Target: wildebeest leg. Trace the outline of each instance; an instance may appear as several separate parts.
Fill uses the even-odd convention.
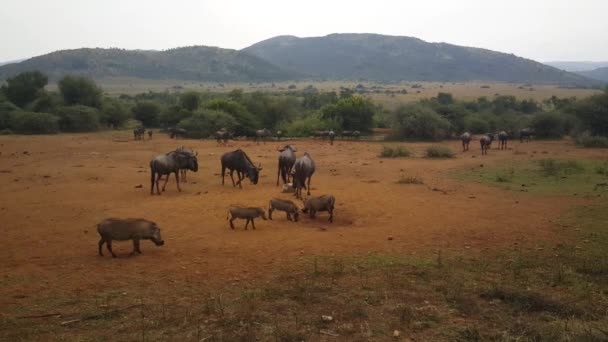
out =
[[[99,249],[98,247],[98,252],[100,256],[103,256],[102,249],[103,244],[105,243],[105,239],[102,237],[99,242],[98,245]]]
[[[155,180],[155,173],[151,167],[151,185],[150,194],[153,195],[154,186]]]
[[[187,182],[186,176],[187,170],[180,170],[181,181],[183,182]]]
[[[316,214],[316,211],[312,209],[309,211],[309,217],[311,218],[315,218]]]
[[[310,186],[311,178],[313,177],[309,176],[311,177],[308,177],[307,188],[307,195],[311,196],[309,195],[311,194],[310,192]]]
[[[233,222],[235,219],[235,217],[232,217],[229,222],[232,230],[236,229],[235,228],[233,224]]]
[[[251,218],[251,221],[253,229],[253,230],[257,229],[255,227],[254,221],[254,218]]]
[[[271,207],[268,209],[268,217],[271,221],[272,219],[272,213],[274,209]]]
[[[179,171],[176,171],[175,173],[175,177],[178,191],[181,192],[181,188],[179,184],[180,183],[179,176]],[[167,178],[169,178],[168,176]]]
[[[248,225],[250,220],[248,217],[246,220],[245,230],[248,230]]]
[[[112,240],[108,239],[106,242],[106,246],[108,250],[111,254],[113,258],[116,258],[117,257],[112,250]]]
[[[161,174],[157,174],[156,185],[157,194],[159,195],[161,194],[159,186],[159,182],[162,176]]]
[[[221,169],[222,181],[222,185],[224,185],[225,169],[225,167],[223,163],[222,164]]]
[[[329,220],[330,223],[333,223],[333,208],[329,208],[329,210],[328,210],[330,215]]]
[[[242,181],[245,177],[241,175],[241,174],[238,170],[237,173],[238,181],[235,183],[240,186],[239,187],[241,190],[242,188]]]
[[[276,186],[280,185],[279,184],[279,178],[280,174],[282,176],[281,172],[282,170],[281,164],[280,160],[278,166],[277,179]],[[283,178],[284,180],[284,175]]]
[[[165,182],[162,189],[163,193],[165,191],[166,185],[167,184],[170,177],[170,173],[168,174],[167,175],[167,176],[165,180]]]
[[[138,254],[138,253],[141,254],[140,247],[139,249],[140,241],[138,238],[134,238],[133,241],[133,250],[131,254],[130,255],[132,256]]]
[[[286,212],[287,216],[287,220],[289,221],[293,221],[292,220],[291,216],[289,212]]]
[[[231,169],[230,171],[230,175],[232,182],[234,188],[236,185],[233,177],[234,169]],[[238,176],[238,173],[237,174]]]

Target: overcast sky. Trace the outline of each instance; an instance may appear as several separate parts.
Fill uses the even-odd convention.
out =
[[[608,0],[393,0],[340,1],[324,0],[174,0],[166,1],[146,0],[0,0],[0,61],[28,58],[58,50],[85,47],[117,47],[129,49],[163,49],[192,45],[206,45],[239,49],[276,35],[295,35],[300,37],[321,36],[333,33],[374,33],[417,37],[430,42],[443,42],[490,49],[510,53],[540,61],[568,60],[579,61],[608,61]]]

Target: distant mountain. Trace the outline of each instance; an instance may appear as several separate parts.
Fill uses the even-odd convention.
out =
[[[608,83],[608,67],[601,67],[603,68],[598,68],[593,70],[581,71],[580,71],[576,73],[589,78],[590,78],[602,81],[606,83]]]
[[[597,82],[537,62],[512,55],[478,48],[465,47],[443,43],[429,43],[416,38],[373,34],[332,34],[324,37],[300,38],[292,36],[280,36],[260,42],[242,50],[255,55],[285,69],[319,78],[338,79],[362,79],[382,81],[472,81],[476,80],[487,81],[521,82],[547,84],[557,84],[567,86],[593,86]]]
[[[33,70],[39,70],[55,80],[66,74],[81,74],[97,79],[108,77],[135,77],[147,79],[165,79],[215,81],[260,81],[283,80],[297,78],[297,74],[293,72],[287,72],[258,57],[239,51],[214,47],[197,46],[158,51],[88,48],[72,50],[63,50],[32,58],[16,64],[10,64],[0,67],[0,79],[4,79],[24,71]]]
[[[587,71],[599,68],[608,67],[608,61],[604,62],[599,62],[577,61],[556,61],[554,62],[545,62],[545,64],[552,66],[556,68],[570,72]]]
[[[0,62],[0,66],[6,65],[9,64],[22,62],[25,59],[20,59],[18,60],[14,60],[10,61]]]

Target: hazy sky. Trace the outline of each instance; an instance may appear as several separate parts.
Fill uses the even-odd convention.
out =
[[[239,49],[276,35],[320,36],[332,33],[373,33],[412,36],[431,42],[443,42],[490,49],[510,53],[540,61],[565,60],[608,61],[608,0],[399,0],[334,1],[330,0],[180,0],[164,1],[146,0],[0,0],[0,61],[26,58],[58,50],[85,47],[117,47],[129,49],[163,49],[191,45],[207,45]]]

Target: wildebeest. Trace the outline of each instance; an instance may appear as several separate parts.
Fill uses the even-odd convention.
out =
[[[328,133],[329,141],[330,139],[330,143],[332,146],[335,138],[335,132],[332,130],[331,129]]]
[[[324,195],[317,197],[311,197],[307,198],[304,202],[304,207],[301,212],[308,213],[310,218],[314,218],[317,212],[322,212],[326,211],[330,213],[329,222],[333,222],[333,213],[335,205],[335,197],[330,194],[328,195]]]
[[[181,128],[172,127],[167,130],[169,134],[171,139],[183,138],[187,135],[187,131],[185,129]]]
[[[255,140],[257,143],[259,139],[264,141],[264,144],[268,138],[272,136],[272,132],[268,129],[264,128],[256,131]]]
[[[146,131],[144,127],[138,127],[133,130],[134,138],[134,140],[144,140],[144,135],[145,131]]]
[[[272,198],[269,203],[268,216],[269,219],[272,220],[272,212],[275,210],[282,211],[286,212],[287,220],[292,221],[292,214],[293,216],[293,220],[297,223],[299,216],[299,210],[295,203],[289,200],[285,200],[276,198]]]
[[[520,142],[525,142],[523,141],[530,142],[531,138],[535,133],[534,129],[532,128],[524,128],[520,130]]]
[[[485,133],[480,139],[480,144],[482,152],[482,155],[487,154],[487,150],[489,149],[494,138],[494,135],[491,133]]]
[[[190,148],[189,148],[182,146],[180,147],[179,147],[174,151],[179,152],[188,153],[196,157],[198,156],[198,152],[196,152]],[[181,179],[183,182],[187,182],[187,177],[186,179],[187,173],[187,169],[180,169]]]
[[[228,140],[233,138],[233,134],[232,133],[222,129],[215,132],[215,137],[217,141],[218,145],[222,143],[222,141],[225,146],[227,144]]]
[[[471,134],[468,132],[464,132],[460,137],[460,138],[462,142],[463,152],[469,150],[469,144],[471,140]]]
[[[276,133],[277,141],[280,141],[281,138],[283,134],[284,133],[280,130],[278,130]]]
[[[277,149],[280,153],[278,160],[277,187],[279,184],[279,175],[282,179],[284,184],[288,183],[291,172],[294,164],[295,164],[296,158],[295,152],[298,150],[290,145],[286,145],[281,149]]]
[[[153,139],[152,138],[153,132],[152,130],[148,130],[147,132],[148,134],[149,140]]]
[[[318,131],[313,131],[313,137],[318,138],[323,138],[321,139],[325,140],[325,138],[329,136],[329,131],[323,130],[324,131],[316,130]]]
[[[122,219],[114,218],[109,218],[104,220],[97,225],[97,230],[101,238],[98,244],[98,254],[103,257],[102,247],[105,242],[108,250],[115,259],[116,255],[112,250],[112,240],[120,241],[133,240],[133,251],[130,255],[141,254],[140,245],[140,240],[152,240],[158,246],[165,245],[160,233],[160,229],[156,223],[148,220],[135,218]]]
[[[299,199],[303,199],[301,194],[302,188],[307,188],[307,195],[310,195],[310,186],[311,178],[315,171],[315,163],[307,152],[305,152],[304,155],[295,162],[294,166],[293,185],[295,189],[295,196]]]
[[[175,173],[175,175],[178,191],[182,192],[179,183],[179,170],[191,170],[197,173],[198,169],[197,156],[192,153],[186,152],[173,151],[163,155],[158,156],[150,161],[151,187],[150,194],[153,194],[154,184],[156,184],[157,194],[161,195],[159,188],[159,181],[163,175],[168,175],[162,189],[164,191],[170,175],[171,173]]]
[[[259,172],[262,170],[261,165],[256,167],[251,160],[243,150],[239,149],[234,151],[223,154],[221,158],[221,165],[222,185],[224,185],[225,170],[230,169],[230,176],[234,187],[239,184],[239,188],[242,188],[241,182],[245,177],[249,178],[252,184],[257,184],[259,176]],[[234,171],[237,171],[238,181],[235,183],[233,176]]]
[[[507,144],[509,135],[504,131],[500,131],[498,134],[499,145],[499,149],[507,149]]]
[[[360,131],[356,130],[354,131],[346,130],[341,132],[341,135],[343,139],[347,137],[353,138],[357,138],[358,139],[360,135]]]
[[[255,228],[254,219],[260,217],[265,220],[267,220],[264,209],[260,208],[251,207],[247,208],[235,207],[229,207],[228,212],[227,219],[230,218],[230,226],[233,231],[235,228],[233,224],[233,221],[238,218],[247,220],[245,227],[246,231],[249,223],[250,221],[254,230],[257,228]]]

